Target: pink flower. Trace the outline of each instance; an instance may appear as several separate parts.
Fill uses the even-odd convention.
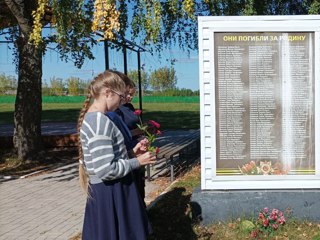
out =
[[[264,219],[264,215],[261,211],[259,214],[259,219]]]
[[[145,145],[143,146],[148,145],[149,142],[147,138],[145,138],[140,141],[141,145]]]
[[[268,212],[268,208],[266,206],[264,209],[265,214],[266,213]]]
[[[270,215],[270,219],[274,221],[278,220],[277,219],[277,215],[273,213]]]
[[[141,115],[142,111],[139,109],[138,109],[134,111],[134,115],[139,116]]]
[[[277,224],[273,224],[272,227],[275,231],[278,227],[278,225]]]
[[[149,144],[149,142],[147,138],[145,138],[140,141],[141,147],[140,145],[140,150],[145,152],[145,150],[146,152]]]
[[[251,235],[252,238],[256,238],[258,234],[258,230],[253,230],[255,231],[252,231],[250,235]]]
[[[158,129],[160,128],[160,124],[153,120],[149,120],[148,123]]]

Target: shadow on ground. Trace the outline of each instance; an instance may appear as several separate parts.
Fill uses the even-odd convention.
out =
[[[63,168],[60,168],[50,171],[50,175],[45,175],[48,177],[44,177],[41,179],[42,181],[49,180],[60,182],[70,181],[76,178],[78,178],[79,174],[78,173],[78,163],[74,163],[76,164],[69,165]]]
[[[54,178],[66,181],[70,180],[77,177],[78,167],[77,154],[78,156],[77,148],[70,148],[59,148],[47,149],[41,152],[37,158],[38,159],[31,160],[19,161],[16,155],[13,150],[0,151],[0,176],[11,176],[13,179],[25,176],[34,176],[41,175],[45,173],[52,173],[59,172],[59,176],[55,177],[55,174],[51,175]],[[62,177],[63,175],[67,176],[71,179],[67,179]],[[69,165],[74,163],[76,166]]]
[[[178,240],[190,240],[197,239],[197,236],[194,231],[192,227],[194,223],[190,215],[188,210],[190,206],[189,205],[191,194],[185,194],[185,188],[179,187],[173,189],[162,196],[157,202],[149,211],[149,217],[153,227],[154,232],[154,236],[151,237],[150,240],[169,240],[173,239]]]

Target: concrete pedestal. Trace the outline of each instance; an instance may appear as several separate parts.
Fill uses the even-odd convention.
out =
[[[286,218],[290,212],[291,217],[302,220],[320,221],[320,189],[310,190],[236,190],[214,191],[207,190],[202,192],[199,186],[193,192],[191,201],[194,212],[201,219],[204,226],[217,221],[225,221],[238,218],[249,218],[253,217],[257,219],[259,211],[266,207],[267,207],[271,210],[274,208],[278,209],[284,213]]]

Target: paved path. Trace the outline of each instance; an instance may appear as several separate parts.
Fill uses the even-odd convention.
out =
[[[19,239],[28,240],[57,239],[66,240],[80,232],[82,228],[85,202],[85,196],[78,183],[78,165],[77,163],[61,167],[49,173],[22,179],[8,180],[0,180],[0,240],[15,240]],[[148,202],[148,196],[158,188],[153,182],[146,182],[146,201]]]
[[[78,132],[76,131],[77,123],[69,122],[43,122],[41,125],[41,130],[43,135],[52,135],[71,134]],[[12,136],[14,131],[14,125],[12,124],[0,124],[0,136]]]
[[[51,173],[23,179],[11,180],[0,183],[0,210],[1,214],[0,223],[0,239],[6,240],[23,239],[67,239],[80,232],[83,219],[85,196],[79,187],[77,173],[77,163],[54,170],[52,173]]]
[[[54,170],[45,174],[19,179],[10,180],[0,179],[0,240],[15,240],[19,239],[27,240],[54,239],[65,240],[81,232],[83,221],[83,215],[86,198],[83,192],[80,188],[78,180],[78,164],[74,163]],[[74,133],[75,131],[75,124],[70,124],[63,123],[59,124],[42,124],[42,131],[48,135]],[[180,136],[194,131],[195,130],[185,131],[167,131],[161,136],[157,140],[164,143],[167,141],[174,141],[174,137]],[[146,202],[150,203],[155,192],[159,191],[159,186],[151,182],[146,181]],[[9,136],[13,133],[13,125],[0,125],[0,135]]]

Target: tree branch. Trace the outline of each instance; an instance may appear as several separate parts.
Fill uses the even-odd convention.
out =
[[[5,0],[0,0],[0,29],[3,29],[17,24],[16,21],[16,20],[9,9],[4,1]]]
[[[12,14],[15,18],[17,21],[22,32],[25,37],[28,37],[31,32],[32,28],[29,24],[29,19],[26,18],[23,13],[24,1],[4,0],[7,6],[10,10]]]

